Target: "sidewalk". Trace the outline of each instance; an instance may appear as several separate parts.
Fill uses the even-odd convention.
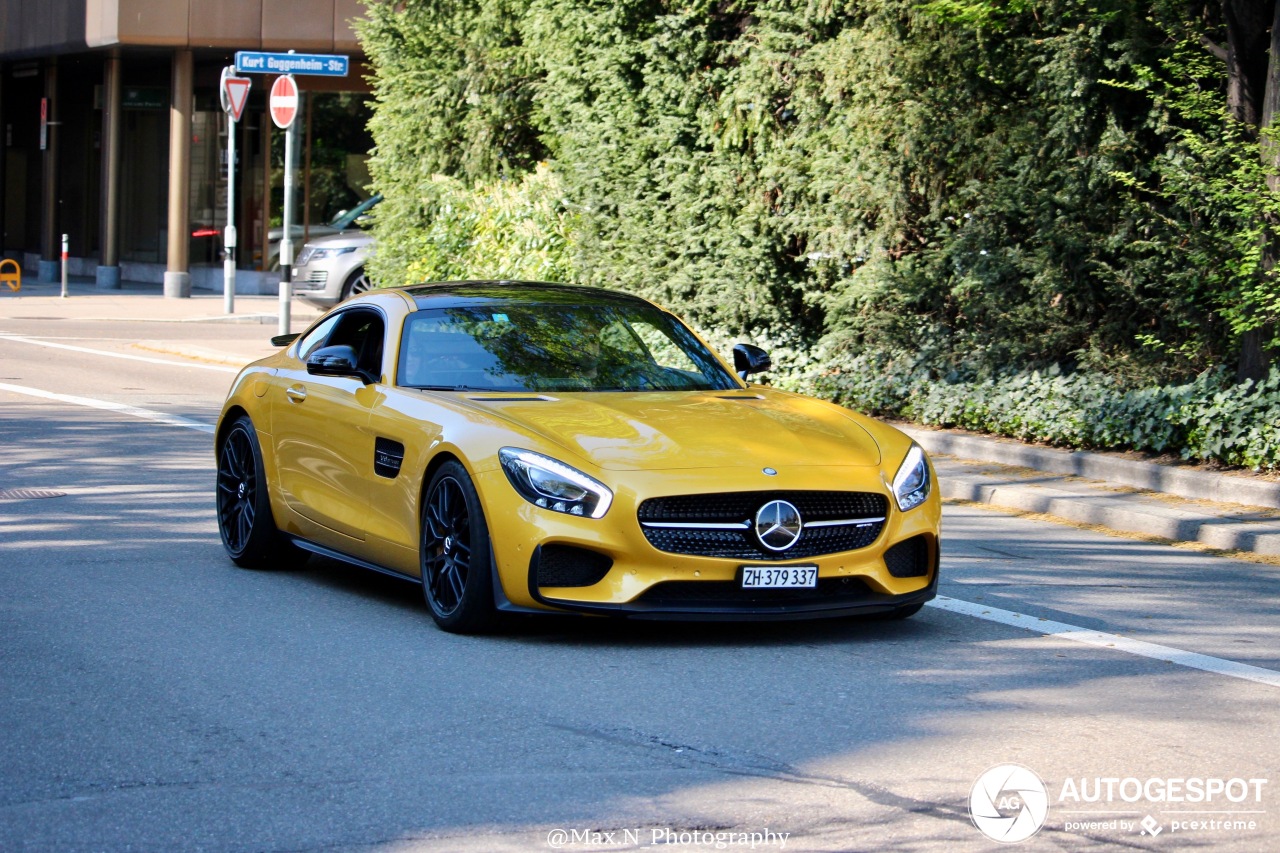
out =
[[[1204,547],[1280,558],[1280,481],[1123,459],[1117,455],[1064,451],[978,435],[905,426],[905,430],[933,456],[943,498],[990,505],[1012,511],[1042,514],[1077,524],[1094,525],[1125,534],[1200,544]],[[174,326],[158,327],[156,336],[133,344],[140,350],[237,367],[261,355],[264,342],[217,332],[227,324],[277,324],[279,307],[277,297],[237,295],[234,314],[224,314],[222,294],[198,291],[188,299],[164,298],[162,285],[127,283],[118,291],[98,290],[90,279],[70,282],[68,299],[60,298],[60,284],[25,284],[18,295],[0,289],[0,319],[69,319],[87,321],[150,321],[168,324],[205,324],[197,334],[190,330],[175,334]],[[292,330],[301,331],[324,311],[295,297],[291,306]]]
[[[68,298],[61,298],[61,283],[40,283],[24,279],[20,292],[13,293],[6,287],[0,287],[0,319],[64,319],[94,321],[151,321],[160,322],[277,324],[279,315],[279,301],[277,296],[235,295],[233,314],[225,314],[222,293],[196,289],[190,298],[168,298],[163,295],[163,285],[125,281],[119,290],[98,289],[92,278],[75,276],[68,279]],[[300,331],[323,313],[322,309],[295,296],[290,307],[293,330]]]

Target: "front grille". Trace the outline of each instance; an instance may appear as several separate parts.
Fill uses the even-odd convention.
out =
[[[323,289],[327,282],[328,272],[324,270],[314,270],[305,278],[294,278],[294,286],[299,289],[308,291],[319,290]]]
[[[865,548],[875,541],[883,528],[888,504],[886,496],[874,493],[815,491],[761,491],[677,496],[648,499],[641,504],[637,514],[646,538],[657,549],[665,552],[718,558],[771,561],[801,559]],[[797,542],[785,551],[774,551],[762,546],[754,531],[754,518],[760,508],[771,500],[786,500],[797,508],[805,525]],[[849,522],[824,526],[808,526],[816,522]],[[708,526],[661,526],[668,524]],[[722,525],[739,525],[726,530]]]
[[[702,608],[718,606],[749,607],[787,606],[801,604],[846,603],[873,599],[875,595],[862,580],[854,578],[820,578],[816,588],[800,589],[743,589],[737,581],[670,581],[656,584],[636,599],[637,602],[671,608]]]
[[[887,550],[884,555],[885,564],[891,575],[898,578],[922,577],[928,575],[930,565],[929,544],[925,535],[918,535],[898,543]]]
[[[757,491],[673,496],[648,499],[641,504],[637,513],[641,522],[669,521],[674,522],[733,522],[752,518],[761,506],[772,500],[785,500],[797,507],[806,522],[885,516],[888,498],[878,493],[815,491]]]
[[[594,585],[604,578],[612,567],[613,562],[610,557],[590,550],[567,545],[549,544],[540,547],[535,558],[534,575],[538,587],[582,587]]]

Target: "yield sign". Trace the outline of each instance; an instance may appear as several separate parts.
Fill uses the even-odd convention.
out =
[[[233,121],[239,121],[243,113],[251,83],[251,78],[230,76],[224,74],[222,81],[222,87],[221,92],[224,109],[231,115]]]
[[[270,91],[269,106],[271,116],[275,124],[282,129],[288,129],[293,123],[297,115],[298,99],[298,89],[293,77],[289,75],[282,75],[275,80]]]

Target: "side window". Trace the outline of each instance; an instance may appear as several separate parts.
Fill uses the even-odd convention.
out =
[[[326,342],[326,346],[348,345],[356,352],[358,366],[378,377],[383,377],[384,322],[381,316],[375,311],[358,309],[342,312],[339,316],[339,322]]]
[[[298,346],[298,357],[305,362],[308,356],[323,343],[340,319],[340,315],[335,315],[328,318],[305,334]]]

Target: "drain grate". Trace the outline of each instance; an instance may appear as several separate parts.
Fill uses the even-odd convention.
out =
[[[0,489],[0,500],[27,500],[34,499],[53,498],[65,496],[66,493],[56,491],[39,489],[28,489],[18,488],[16,489]]]

